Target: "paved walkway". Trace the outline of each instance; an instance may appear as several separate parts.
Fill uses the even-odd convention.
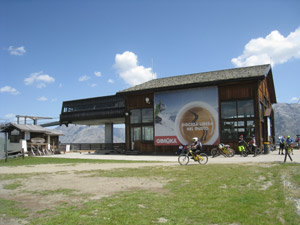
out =
[[[178,156],[174,155],[175,156],[164,156],[142,155],[118,155],[110,154],[112,155],[81,153],[68,153],[64,154],[48,156],[40,156],[43,157],[48,157],[67,158],[90,159],[94,159],[117,160],[122,160],[143,161],[148,161],[171,162],[177,162]],[[236,163],[264,163],[269,162],[267,163],[275,162],[279,163],[284,161],[284,155],[278,155],[278,151],[274,151],[267,154],[260,155],[254,158],[252,154],[247,157],[240,157],[240,155],[236,155],[231,158],[226,158],[222,156],[219,156],[215,158],[209,157],[208,163],[217,163],[224,164],[229,163],[227,164]],[[300,163],[300,150],[294,150],[294,155],[292,155],[293,162]],[[286,162],[289,163],[291,162],[288,156]]]

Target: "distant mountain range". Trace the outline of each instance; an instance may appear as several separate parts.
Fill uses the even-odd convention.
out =
[[[279,103],[274,105],[273,106],[275,117],[275,124],[276,136],[285,136],[290,135],[294,139],[297,134],[300,134],[300,104]],[[66,135],[59,138],[62,143],[104,143],[104,126],[93,126],[71,125],[71,123],[68,127],[64,126],[65,125],[56,128],[57,130],[61,131]],[[125,128],[114,128],[114,137],[113,139],[114,143],[120,143],[125,142]]]
[[[105,136],[104,127],[103,125],[94,126],[76,125],[69,124],[68,128],[65,125],[54,128],[64,133],[64,136],[60,136],[59,140],[63,143],[104,143]],[[125,129],[123,128],[114,128],[113,131],[114,136],[113,138],[113,142],[116,143],[124,143],[125,141]]]
[[[274,112],[275,116],[275,128],[276,136],[285,136],[290,135],[294,140],[296,136],[296,135],[300,135],[300,104],[276,103],[278,104],[273,105]]]

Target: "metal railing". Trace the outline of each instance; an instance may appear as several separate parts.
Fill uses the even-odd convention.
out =
[[[125,149],[125,143],[63,143],[65,144],[60,144],[59,147],[60,149],[64,148],[65,150],[66,146],[66,145],[70,145],[70,150],[73,151],[86,151],[105,152],[109,152],[107,151],[119,153],[124,153]]]

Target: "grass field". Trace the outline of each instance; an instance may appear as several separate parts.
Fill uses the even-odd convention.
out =
[[[0,197],[0,217],[4,221],[13,221],[17,223],[42,224],[169,224],[300,224],[300,209],[296,207],[300,200],[300,164],[294,164],[212,165],[208,164],[204,166],[197,165],[161,167],[149,167],[129,169],[101,170],[88,171],[75,173],[75,175],[94,178],[101,177],[121,178],[128,177],[143,178],[155,181],[163,181],[164,187],[156,189],[133,189],[129,191],[122,191],[110,196],[95,200],[87,197],[79,198],[81,194],[71,189],[62,189],[58,186],[56,191],[48,191],[37,194],[42,195],[67,195],[79,200],[75,203],[62,202],[54,207],[31,214],[30,208],[21,207],[18,201],[6,200]],[[10,184],[0,186],[3,189],[17,189],[22,187],[22,182],[28,177],[19,175],[11,176],[3,173],[0,177],[0,181],[10,181]],[[26,166],[44,163],[58,163],[55,159],[33,158],[31,163],[26,160],[17,160],[9,165],[21,165],[26,162]],[[90,160],[86,161],[63,159],[59,163],[72,163],[95,162]],[[1,160],[0,165],[4,166]],[[37,174],[33,176],[41,176]]]

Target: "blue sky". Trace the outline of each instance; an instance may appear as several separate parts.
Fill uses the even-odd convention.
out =
[[[291,103],[299,102],[300,94],[299,88],[300,54],[300,0],[254,0],[250,1],[228,0],[181,0],[111,0],[107,1],[95,0],[0,0],[0,122],[13,121],[16,115],[30,115],[51,117],[58,120],[63,101],[110,95],[136,84],[155,78],[226,69],[244,66],[268,63],[272,64],[277,101]]]

